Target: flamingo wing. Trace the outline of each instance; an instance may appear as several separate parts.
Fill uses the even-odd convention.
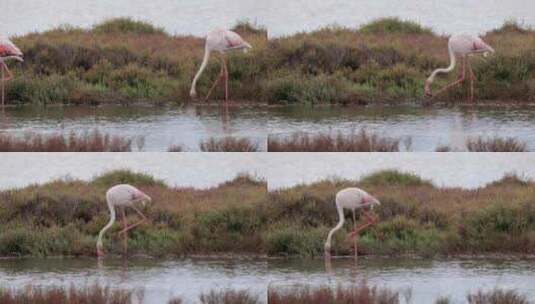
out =
[[[0,57],[17,56],[22,56],[23,54],[18,47],[15,46],[9,39],[5,38],[0,38]]]

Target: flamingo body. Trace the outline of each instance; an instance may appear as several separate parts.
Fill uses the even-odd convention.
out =
[[[12,41],[5,37],[0,37],[0,57],[1,59],[8,58],[12,58],[21,61],[23,61],[22,56],[23,58],[23,54],[21,51]]]
[[[205,52],[203,60],[200,67],[193,80],[190,91],[190,97],[195,98],[197,97],[196,85],[200,77],[204,71],[208,63],[211,52],[218,52],[223,55],[231,51],[237,50],[241,50],[245,52],[253,47],[249,43],[244,40],[240,35],[232,31],[223,29],[216,29],[207,34],[205,45]],[[214,83],[205,100],[207,100],[220,78],[224,78],[225,82],[225,100],[228,101],[228,71],[225,59],[222,59],[222,67],[220,77]]]
[[[4,110],[5,98],[5,82],[10,80],[14,77],[11,72],[5,63],[5,61],[12,59],[18,61],[23,62],[23,54],[19,48],[12,42],[8,38],[0,36],[0,67],[1,97],[1,103],[2,111]],[[7,77],[5,74],[7,71]]]
[[[110,188],[106,193],[106,199],[110,214],[110,220],[105,227],[103,227],[99,234],[97,242],[97,254],[99,257],[104,255],[102,248],[103,247],[102,240],[104,234],[108,229],[112,227],[116,219],[116,207],[129,207],[134,209],[144,219],[139,222],[130,226],[126,225],[125,213],[123,208],[123,220],[125,224],[124,229],[119,233],[125,233],[125,251],[126,249],[126,232],[132,228],[140,224],[146,220],[146,218],[135,206],[136,203],[142,203],[143,207],[147,202],[151,202],[153,200],[148,195],[133,186],[126,184],[120,184]]]
[[[354,212],[358,209],[369,207],[371,210],[375,206],[380,204],[379,200],[360,188],[352,187],[341,190],[337,193],[335,199],[336,208],[339,216],[339,222],[328,234],[325,244],[325,249],[326,255],[330,254],[332,236],[337,230],[341,229],[345,221],[344,214],[344,209],[352,210],[354,216]],[[368,223],[364,225],[359,229],[355,226],[354,234],[375,222],[365,211],[364,213],[368,219]]]
[[[458,80],[452,83],[447,85],[437,92],[435,95],[441,93],[454,86],[462,83],[465,79],[465,67],[467,62],[470,75],[471,87],[471,101],[473,101],[474,83],[475,76],[468,60],[468,56],[476,54],[482,54],[486,56],[490,53],[495,53],[494,49],[479,37],[465,34],[460,35],[454,35],[449,38],[448,43],[448,50],[450,58],[450,65],[446,68],[435,69],[425,82],[425,95],[429,97],[433,97],[431,86],[434,81],[436,76],[441,73],[447,73],[452,72],[456,65],[457,57],[460,57],[462,61],[462,69],[461,74]]]

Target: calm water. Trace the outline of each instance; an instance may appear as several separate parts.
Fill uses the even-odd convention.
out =
[[[327,273],[323,261],[277,261],[269,263],[269,271],[272,276],[271,287],[283,290],[289,286],[303,284],[308,284],[313,286],[324,285],[336,286],[366,280],[369,284],[390,288],[399,292],[403,295],[407,294],[407,290],[411,291],[410,303],[433,303],[439,296],[449,296],[453,303],[465,303],[466,293],[481,290],[490,290],[496,287],[514,289],[526,295],[531,299],[535,299],[535,287],[532,283],[535,278],[535,264],[531,261],[477,260],[420,260],[398,259],[372,259],[368,260],[360,258],[357,266],[352,259],[333,260],[330,272]],[[401,296],[402,304],[405,296]]]
[[[233,107],[228,108],[215,106],[189,106],[173,108],[164,108],[137,106],[106,105],[99,107],[72,106],[43,108],[39,107],[28,107],[14,108],[6,110],[6,122],[0,126],[0,131],[6,132],[22,136],[25,132],[53,133],[64,132],[62,133],[90,131],[97,127],[100,131],[115,135],[119,135],[135,139],[144,138],[141,146],[136,139],[131,147],[135,150],[140,147],[145,151],[167,151],[170,146],[174,144],[183,145],[187,151],[199,151],[199,142],[211,137],[218,138],[228,136],[250,139],[254,143],[258,144],[260,149],[266,150],[266,134],[265,110],[260,107],[247,106]]]
[[[163,27],[171,33],[202,35],[212,28],[220,26],[229,27],[237,21],[246,19],[268,27],[271,36],[279,36],[305,30],[312,30],[326,25],[335,24],[354,27],[379,17],[394,16],[414,20],[441,33],[465,32],[470,33],[484,32],[499,26],[506,20],[514,18],[529,25],[535,25],[535,2],[530,0],[513,0],[507,1],[485,0],[444,0],[440,1],[414,0],[341,1],[333,0],[297,0],[293,1],[275,0],[264,1],[244,0],[155,0],[151,1],[137,0],[80,0],[76,1],[62,0],[1,0],[0,7],[1,13],[0,28],[2,32],[10,35],[22,34],[33,31],[41,31],[55,27],[61,24],[70,24],[84,27],[88,27],[105,19],[120,16],[131,16],[137,19],[146,20]]]
[[[535,152],[535,107],[455,107],[423,108],[419,106],[369,107],[318,107],[291,106],[270,109],[268,123],[270,136],[287,136],[294,132],[306,132],[312,134],[320,132],[349,133],[364,128],[385,137],[405,139],[411,138],[410,151],[435,151],[438,145],[448,145],[458,150],[466,150],[464,142],[466,138],[477,136],[491,136],[514,137],[528,144],[528,150]],[[405,145],[403,140],[399,148],[406,149]]]
[[[295,284],[307,283],[313,286],[344,284],[366,280],[372,285],[378,285],[400,291],[405,295],[407,288],[412,290],[412,303],[432,303],[439,296],[448,295],[460,304],[468,292],[482,289],[487,290],[497,287],[514,289],[535,299],[535,287],[532,283],[535,278],[535,265],[533,261],[475,260],[448,260],[361,259],[356,266],[352,259],[333,259],[332,268],[328,273],[322,260],[279,260],[215,259],[190,259],[169,261],[143,260],[132,259],[125,263],[119,260],[105,260],[100,266],[95,259],[38,259],[4,260],[0,261],[0,286],[21,288],[30,284],[40,286],[69,286],[73,283],[77,286],[91,285],[97,282],[103,286],[111,286],[115,288],[144,290],[144,303],[164,303],[170,298],[179,296],[189,303],[195,303],[200,293],[215,289],[247,289],[265,302],[268,287],[283,290]]]

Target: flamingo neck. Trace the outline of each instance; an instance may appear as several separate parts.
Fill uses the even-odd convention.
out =
[[[115,209],[113,205],[108,202],[108,206],[110,211],[110,220],[107,225],[103,227],[99,234],[97,242],[97,250],[101,249],[102,247],[102,239],[104,235],[105,232],[110,228],[111,228],[116,219],[116,214]]]
[[[343,208],[337,204],[337,210],[339,217],[339,221],[337,225],[328,233],[327,239],[324,246],[326,251],[330,251],[331,246],[331,242],[333,234],[337,231],[342,228],[343,225],[345,220],[343,210]]]
[[[200,67],[194,78],[192,82],[190,93],[190,96],[195,97],[196,95],[196,87],[198,80],[202,74],[206,67],[208,63],[210,54],[210,50],[206,47],[204,57]]]
[[[434,80],[437,75],[441,73],[448,73],[452,71],[455,67],[456,63],[456,57],[451,45],[448,45],[448,49],[450,58],[450,65],[446,68],[440,68],[433,71],[433,72],[429,77],[426,82],[430,85]]]

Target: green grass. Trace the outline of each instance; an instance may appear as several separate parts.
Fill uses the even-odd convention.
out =
[[[308,33],[301,33],[279,38],[267,39],[267,29],[252,24],[246,21],[239,21],[233,28],[254,46],[248,54],[234,53],[230,55],[230,86],[232,99],[274,103],[341,104],[393,103],[419,101],[423,99],[423,83],[434,68],[448,66],[447,39],[411,21],[403,21],[396,18],[383,18],[371,22],[358,29],[327,27]],[[154,104],[187,102],[191,81],[201,62],[204,50],[202,37],[173,36],[148,23],[127,18],[107,20],[87,30],[65,26],[42,33],[33,33],[13,39],[26,55],[24,64],[10,63],[17,77],[7,85],[8,102],[15,104],[33,103],[42,104],[56,103],[79,104],[122,103],[140,102]],[[535,94],[534,74],[535,68],[535,31],[509,20],[503,26],[484,35],[483,39],[493,46],[497,52],[486,60],[472,59],[477,79],[476,94],[479,100],[533,102]],[[213,57],[198,85],[200,95],[206,92],[219,73],[219,61]],[[469,87],[465,85],[437,98],[440,101],[464,101]],[[456,73],[437,79],[435,86],[443,85],[456,77]],[[215,91],[214,98],[221,100],[223,91]]]
[[[0,192],[0,256],[94,255],[97,234],[110,218],[104,196],[107,188],[119,183],[131,183],[153,197],[153,203],[142,208],[150,222],[136,228],[129,233],[129,249],[131,254],[146,254],[158,257],[225,253],[312,257],[323,255],[323,246],[327,233],[338,221],[333,199],[337,191],[347,187],[361,187],[378,198],[382,204],[374,211],[380,220],[378,224],[364,230],[360,236],[358,250],[361,255],[413,255],[428,257],[464,254],[535,254],[535,182],[511,175],[473,191],[457,188],[439,188],[413,174],[394,171],[381,171],[357,180],[328,180],[267,193],[265,180],[243,175],[210,189],[169,188],[162,182],[144,174],[122,171],[115,171],[95,178],[91,181],[58,181]],[[352,243],[347,237],[352,228],[350,212],[346,212],[347,224],[333,237],[333,253],[339,255],[352,255]],[[105,237],[104,245],[107,252],[118,255],[123,251],[118,233],[120,224],[116,224]],[[136,220],[132,211],[130,221]]]

